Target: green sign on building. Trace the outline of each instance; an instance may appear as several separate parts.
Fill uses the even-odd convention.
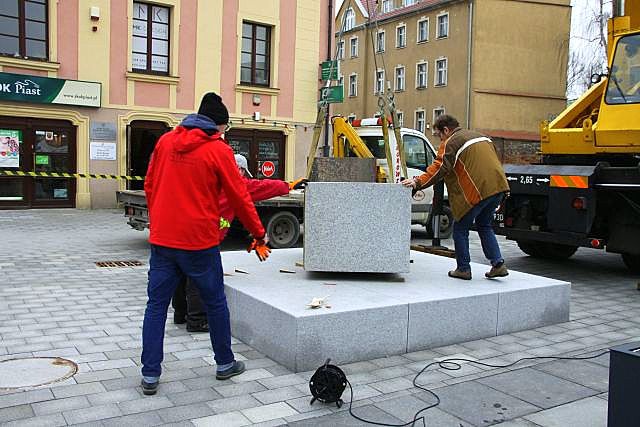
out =
[[[101,107],[101,83],[69,80],[0,72],[0,101],[13,101],[35,103],[54,104],[73,105],[87,107]]]
[[[339,64],[337,60],[335,61],[325,61],[321,63],[321,80],[338,80],[339,70]]]
[[[325,98],[326,102],[331,103],[342,103],[344,99],[344,95],[343,86],[336,86],[324,87],[320,89],[320,99]]]

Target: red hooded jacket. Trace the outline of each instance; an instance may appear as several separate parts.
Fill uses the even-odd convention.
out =
[[[263,239],[265,232],[236,165],[232,149],[225,142],[219,132],[210,136],[201,129],[179,126],[161,137],[156,145],[150,161],[144,185],[150,217],[150,243],[166,247],[189,250],[198,250],[210,248],[220,243],[219,225],[220,221],[220,210],[219,201],[222,190],[227,195],[228,203],[237,214],[240,220],[254,237]]]
[[[286,181],[265,179],[252,179],[241,175],[241,178],[245,185],[253,202],[265,200],[274,197],[289,194],[289,185]],[[235,212],[228,200],[226,193],[223,192],[219,200],[220,216],[228,221],[228,225],[233,222],[235,216]],[[229,226],[220,228],[220,241],[223,241],[229,229]]]

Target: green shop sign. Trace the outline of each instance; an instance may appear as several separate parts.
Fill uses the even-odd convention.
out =
[[[51,78],[0,72],[0,101],[13,101],[35,103],[70,105],[89,107],[101,107],[101,83]]]

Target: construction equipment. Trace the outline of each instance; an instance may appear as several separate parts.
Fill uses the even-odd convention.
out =
[[[636,272],[640,271],[640,113],[640,0],[614,1],[614,17],[608,21],[608,74],[594,75],[592,87],[552,121],[540,124],[542,163],[535,165],[504,165],[511,190],[510,194],[496,215],[496,232],[516,241],[521,249],[531,256],[557,259],[568,258],[580,247],[590,247],[620,254],[627,267]]]

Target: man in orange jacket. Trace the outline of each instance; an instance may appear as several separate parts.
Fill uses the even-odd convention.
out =
[[[174,324],[181,324],[186,323],[186,329],[190,332],[209,332],[206,310],[203,305],[197,288],[193,286],[189,280],[183,277],[172,298],[172,303],[174,310]],[[253,202],[269,199],[274,197],[288,194],[290,190],[303,188],[306,184],[307,179],[299,179],[291,183],[275,179],[254,179],[249,170],[247,160],[243,155],[235,154],[235,160],[242,180],[245,184]],[[235,217],[235,212],[227,197],[226,193],[222,192],[219,199],[220,219],[220,242],[223,241]]]
[[[228,112],[217,93],[206,93],[202,99],[198,114],[188,115],[180,125],[160,138],[151,157],[144,185],[150,217],[150,238],[151,250],[148,287],[148,300],[143,321],[142,388],[144,394],[151,395],[157,393],[163,357],[163,341],[168,305],[181,277],[187,276],[199,290],[205,304],[211,330],[210,335],[216,363],[216,379],[225,380],[245,371],[244,363],[235,360],[231,345],[230,317],[224,290],[222,265],[218,246],[220,241],[220,217],[219,196],[223,190],[239,218],[255,238],[252,245],[261,260],[267,259],[269,253],[264,229],[235,164],[233,152],[222,136],[229,117]]]

